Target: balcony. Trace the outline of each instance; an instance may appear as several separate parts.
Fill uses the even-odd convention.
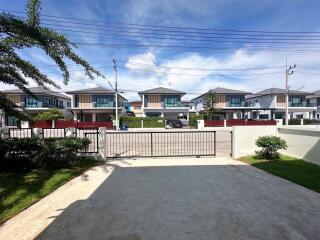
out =
[[[317,107],[315,103],[309,103],[305,102],[295,103],[289,102],[289,107]]]
[[[162,108],[190,108],[185,106],[180,102],[174,103],[168,103],[162,102],[161,105]]]
[[[236,103],[231,103],[227,102],[227,107],[255,107],[255,104],[251,103],[250,104],[246,102]]]
[[[115,105],[113,101],[112,102],[102,103],[95,103],[97,102],[93,103],[93,105],[96,109],[97,108],[111,108],[115,107]]]

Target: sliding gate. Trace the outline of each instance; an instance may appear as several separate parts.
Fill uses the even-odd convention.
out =
[[[106,150],[107,158],[136,157],[153,157],[190,156],[216,156],[216,131],[164,131],[162,132],[106,132]]]

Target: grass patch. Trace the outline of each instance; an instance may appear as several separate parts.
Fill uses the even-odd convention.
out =
[[[82,158],[76,166],[55,170],[48,170],[36,169],[25,172],[0,172],[0,224],[19,213],[67,182],[77,176],[81,175],[84,171],[93,166],[94,166],[100,163],[95,160],[90,158]]]
[[[312,190],[320,193],[320,166],[312,163],[307,162],[301,159],[294,158],[289,156],[281,155],[278,160],[268,160],[262,159],[257,156],[249,156],[240,158],[239,160],[247,163],[265,171],[272,174],[283,178],[300,185]]]

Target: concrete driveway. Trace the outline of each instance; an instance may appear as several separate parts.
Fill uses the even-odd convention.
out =
[[[85,175],[70,182],[14,218],[0,228],[0,239],[89,239],[128,240],[173,239],[177,240],[193,239],[197,240],[208,239],[320,239],[320,194],[316,193],[247,165],[227,158],[218,158],[214,159],[204,158],[174,158],[162,159],[135,159],[109,162],[107,166],[94,168]]]

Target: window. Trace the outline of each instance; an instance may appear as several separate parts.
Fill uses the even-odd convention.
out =
[[[67,107],[70,108],[71,106],[71,102],[68,101],[67,103]]]
[[[164,100],[164,106],[167,107],[176,107],[179,103],[179,98],[177,97],[166,97],[162,100]]]
[[[293,104],[290,104],[294,107],[297,106],[295,107],[300,106],[301,106],[302,100],[300,97],[292,97],[291,99],[291,103]]]
[[[134,109],[141,109],[141,106],[134,106]]]
[[[79,96],[77,95],[75,95],[74,100],[74,105],[76,108],[79,107]]]
[[[48,97],[43,97],[42,100],[42,106],[45,107],[49,107],[50,106],[50,102]]]
[[[58,108],[63,109],[64,107],[63,101],[61,100],[59,100],[58,103]]]
[[[9,126],[17,126],[17,119],[14,117],[10,116],[6,116],[6,125]]]
[[[34,98],[30,97],[26,97],[25,99],[25,103],[24,103],[26,108],[34,108],[38,107],[38,100]]]
[[[231,107],[241,106],[241,98],[239,97],[230,97],[229,99],[229,103]]]
[[[95,104],[93,105],[96,107],[113,107],[113,102],[111,97],[107,96],[96,96],[94,100]]]

